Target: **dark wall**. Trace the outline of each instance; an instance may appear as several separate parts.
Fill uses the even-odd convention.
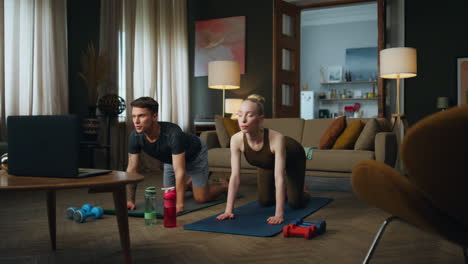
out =
[[[69,73],[69,112],[81,116],[85,116],[87,113],[87,90],[82,80],[77,74],[82,71],[80,59],[82,52],[84,52],[91,41],[92,41],[97,51],[99,47],[99,30],[100,8],[100,1],[96,0],[82,0],[78,1],[74,0],[67,0],[68,38],[68,51]]]
[[[448,96],[451,107],[457,105],[457,80],[456,63],[457,57],[468,57],[468,41],[466,13],[468,9],[468,0],[456,0],[445,3],[435,2],[405,1],[405,39],[407,47],[413,47],[417,49],[418,65],[418,72],[417,77],[405,80],[405,111],[410,124],[415,122],[428,115],[436,112],[436,98],[440,96]]]
[[[245,69],[246,73],[241,76],[241,88],[237,90],[226,91],[226,98],[245,98],[248,94],[255,93],[259,94],[265,97],[266,101],[265,106],[265,115],[270,118],[272,114],[272,85],[273,23],[273,1],[269,0],[242,0],[230,1],[208,0],[188,0],[188,21],[189,43],[190,109],[190,114],[192,119],[198,114],[221,114],[222,110],[222,91],[208,88],[207,77],[194,77],[194,65],[195,21],[238,16],[246,16],[246,65]]]

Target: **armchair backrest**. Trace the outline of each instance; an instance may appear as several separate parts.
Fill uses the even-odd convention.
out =
[[[409,180],[420,189],[427,199],[436,207],[446,214],[450,216],[463,225],[468,226],[468,212],[466,203],[468,200],[468,193],[466,190],[468,186],[468,105],[458,106],[445,111],[434,114],[418,122],[410,128],[402,143],[402,158],[404,166],[408,173]]]

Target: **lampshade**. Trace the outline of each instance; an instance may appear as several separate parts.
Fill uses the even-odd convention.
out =
[[[400,47],[396,48],[392,48],[386,49],[380,51],[380,77],[389,79],[406,78],[415,77],[417,73],[416,49],[412,48],[404,47]]]
[[[238,112],[240,106],[243,101],[242,99],[226,99],[225,102],[225,113],[229,113],[233,114]]]
[[[221,89],[225,90],[232,89],[236,89],[240,88],[240,69],[239,64],[235,61],[211,61],[208,65],[208,87],[214,89]]]
[[[448,97],[439,97],[437,98],[436,107],[439,109],[447,109],[448,107]]]

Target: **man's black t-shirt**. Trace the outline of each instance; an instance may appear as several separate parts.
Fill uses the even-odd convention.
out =
[[[148,141],[143,133],[138,133],[134,130],[130,133],[128,141],[128,152],[132,154],[137,154],[143,151],[162,162],[172,164],[172,155],[180,154],[185,152],[186,161],[190,161],[196,157],[201,148],[201,143],[199,138],[195,134],[184,133],[178,125],[168,122],[158,122],[160,126],[160,134],[157,140],[153,143]]]

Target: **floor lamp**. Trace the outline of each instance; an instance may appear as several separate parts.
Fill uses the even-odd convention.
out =
[[[405,114],[401,113],[400,108],[400,79],[415,77],[417,73],[416,48],[399,47],[397,48],[393,48],[385,49],[380,51],[380,77],[387,79],[397,79],[396,102],[396,114],[392,114],[391,122],[392,130],[397,123],[397,131],[398,135],[402,126],[405,130],[408,126]]]
[[[224,118],[225,112],[225,90],[240,89],[240,69],[239,64],[235,61],[211,61],[208,65],[208,87],[212,89],[219,89],[223,90],[222,107],[222,115]]]
[[[239,99],[230,98],[226,99],[225,100],[225,113],[230,114],[231,114],[231,119],[237,119],[237,114],[241,104],[243,101],[243,99]]]

